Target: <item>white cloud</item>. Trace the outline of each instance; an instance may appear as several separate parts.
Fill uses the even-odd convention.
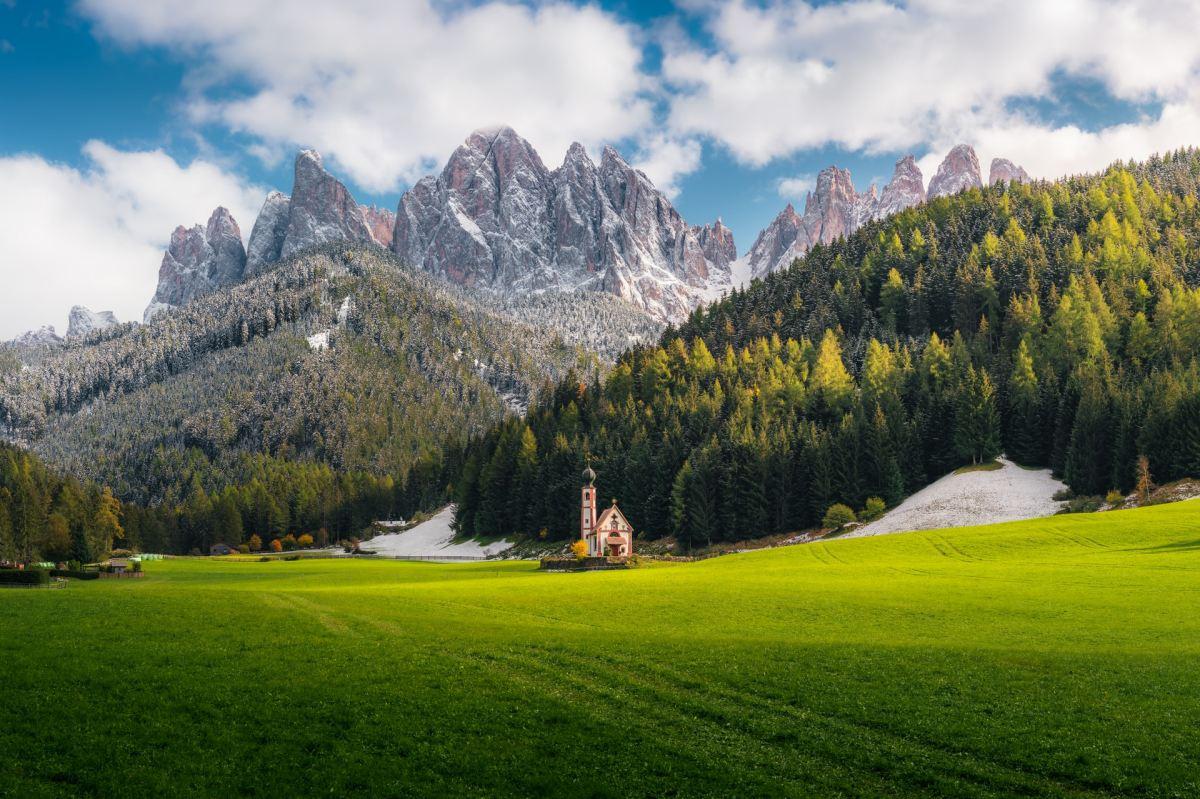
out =
[[[778,179],[776,186],[779,196],[792,202],[804,200],[807,195],[815,186],[815,179],[813,175],[806,174]]]
[[[0,54],[9,54],[15,52],[15,48],[11,42],[6,39],[0,39]]]
[[[88,163],[83,169],[52,163],[32,154],[0,157],[0,252],[0,285],[5,286],[4,313],[0,315],[0,341],[44,324],[53,324],[63,334],[70,305],[83,304],[95,310],[113,310],[122,321],[138,320],[152,293],[162,252],[175,225],[203,223],[218,204],[229,208],[247,236],[265,192],[207,162],[198,160],[183,166],[162,151],[122,151],[95,140],[83,147]]]
[[[699,168],[701,161],[702,149],[698,140],[669,138],[657,133],[641,143],[634,165],[648,176],[658,189],[673,199],[679,192],[679,182],[683,177]]]
[[[671,88],[668,128],[672,136],[705,136],[724,144],[740,161],[757,166],[801,150],[830,145],[872,153],[932,148],[940,156],[955,140],[976,143],[984,149],[1014,145],[1002,152],[1037,174],[1054,174],[1078,168],[1096,169],[1118,155],[1147,155],[1147,145],[1176,147],[1195,138],[1179,120],[1195,118],[1197,105],[1193,89],[1200,64],[1200,37],[1195,36],[1196,4],[1190,0],[1132,0],[1120,3],[1091,0],[951,2],[947,0],[914,0],[901,6],[870,0],[818,6],[794,0],[763,5],[740,2],[711,6],[704,19],[715,46],[704,47],[676,36],[664,41],[663,75]],[[1014,117],[1005,110],[1012,99],[1047,96],[1062,75],[1098,80],[1117,100],[1165,102],[1164,117],[1097,133],[1050,126]]]
[[[83,0],[82,7],[103,33],[122,44],[171,47],[193,58],[191,115],[196,122],[215,122],[258,139],[257,153],[269,158],[281,148],[316,147],[357,184],[372,191],[390,191],[441,164],[452,149],[475,128],[502,123],[511,125],[553,162],[576,139],[591,147],[641,134],[653,120],[647,78],[641,69],[640,32],[595,7],[553,3],[530,6],[497,2],[468,7],[415,0],[381,3],[364,0],[306,5],[302,13],[280,9],[275,0],[162,0]],[[227,86],[252,87],[233,97]]]

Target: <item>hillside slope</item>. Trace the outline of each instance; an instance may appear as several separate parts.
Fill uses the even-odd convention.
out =
[[[657,329],[632,309],[602,316],[608,339],[598,333],[597,315],[579,312],[574,302],[543,296],[536,306],[483,301],[399,263],[385,250],[342,243],[306,251],[256,279],[194,299],[185,308],[158,315],[149,325],[114,328],[97,337],[64,345],[27,368],[0,373],[0,434],[30,446],[52,464],[115,486],[124,498],[141,501],[182,500],[194,476],[210,491],[241,475],[240,456],[262,454],[281,459],[316,460],[338,470],[360,470],[402,476],[417,460],[525,406],[536,390],[576,369],[585,375],[634,340]],[[598,340],[609,352],[599,355],[585,345]]]
[[[976,470],[951,473],[914,493],[879,519],[850,531],[844,537],[860,537],[905,531],[926,530],[967,525],[982,525],[1054,515],[1063,504],[1053,499],[1055,493],[1065,488],[1064,484],[1053,477],[1048,469],[1025,469],[1004,458],[998,458],[1002,468],[995,470]]]

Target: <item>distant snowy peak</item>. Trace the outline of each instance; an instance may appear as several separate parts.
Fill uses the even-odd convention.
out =
[[[786,267],[794,259],[801,256],[818,243],[827,244],[849,235],[868,222],[918,204],[924,200],[923,178],[912,156],[906,156],[896,163],[893,177],[881,194],[872,186],[861,194],[855,190],[849,170],[829,166],[818,175],[815,188],[806,198],[803,215],[798,214],[790,203],[759,236],[746,256],[748,264],[747,275],[752,279]]]
[[[989,185],[1006,184],[1011,182],[1030,183],[1030,177],[1023,168],[1004,158],[994,158],[990,164],[989,177]]]
[[[252,229],[247,247],[247,277],[260,275],[280,258],[288,227],[290,208],[290,197],[278,191],[272,191],[267,196]]]
[[[705,297],[712,282],[729,284],[729,265],[737,256],[731,233],[722,223],[691,227],[652,182],[611,147],[604,149],[598,166],[578,142],[569,148],[561,166],[550,171],[534,148],[510,127],[474,131],[450,157],[440,175],[423,178],[400,199],[392,248],[402,259],[454,283],[508,296],[551,290],[603,291],[622,297],[662,321],[680,321]]]
[[[146,322],[164,308],[181,306],[195,298],[240,282],[244,279],[246,256],[239,227],[227,209],[219,207],[212,213],[206,226],[177,227],[173,233],[161,264],[156,292],[144,316]]]
[[[120,324],[112,311],[94,312],[82,305],[76,305],[71,308],[69,316],[69,324],[66,336],[70,338],[82,338],[93,332],[101,331]]]
[[[28,331],[9,341],[8,344],[26,348],[51,347],[61,345],[63,340],[57,335],[54,325],[45,325],[36,330]]]
[[[743,273],[747,279],[757,278],[786,267],[818,243],[828,244],[840,237],[848,236],[870,221],[887,217],[924,202],[929,198],[951,194],[981,185],[978,160],[973,148],[959,144],[949,152],[939,167],[926,192],[923,176],[913,156],[907,155],[896,162],[891,180],[878,195],[873,186],[863,193],[856,193],[849,171],[830,166],[819,174],[814,190],[807,196],[802,216],[789,204],[760,234],[744,258],[746,266]],[[1012,181],[1028,182],[1029,178],[1025,171],[1006,159],[996,158],[991,165],[990,184]]]
[[[955,194],[970,188],[977,188],[982,186],[979,163],[974,149],[968,145],[959,144],[950,151],[941,163],[928,188],[928,198],[933,198]]]

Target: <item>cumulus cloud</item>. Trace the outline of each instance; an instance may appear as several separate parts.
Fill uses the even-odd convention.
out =
[[[646,174],[661,192],[673,198],[679,193],[679,180],[699,168],[701,162],[702,150],[700,142],[693,139],[676,139],[657,134],[643,141],[639,147],[638,154],[634,161],[634,166]]]
[[[80,169],[47,161],[35,154],[0,157],[0,252],[0,284],[5,287],[4,313],[0,315],[0,341],[50,322],[63,334],[70,304],[84,304],[95,310],[113,310],[121,320],[138,320],[152,293],[161,254],[176,224],[204,223],[216,205],[228,207],[247,234],[266,190],[249,185],[210,162],[198,160],[183,166],[161,150],[123,151],[96,140],[84,145],[85,166]]]
[[[1120,3],[1084,0],[955,3],[942,0],[914,0],[901,6],[872,0],[820,5],[786,0],[765,5],[739,2],[703,6],[711,46],[674,36],[666,41],[662,72],[670,88],[668,128],[674,136],[704,136],[723,144],[742,162],[756,166],[802,150],[829,145],[871,153],[944,148],[958,140],[980,143],[984,149],[1009,145],[1022,136],[1034,144],[1004,151],[1039,174],[1059,174],[1084,160],[1071,147],[1081,144],[1094,170],[1132,146],[1143,156],[1156,146],[1176,146],[1191,140],[1180,121],[1195,116],[1197,106],[1192,91],[1200,64],[1200,39],[1194,35],[1195,4],[1184,0],[1132,0]],[[1100,132],[1058,128],[1015,116],[1007,110],[1014,100],[1047,96],[1063,76],[1096,79],[1119,101],[1164,103],[1162,116]]]
[[[527,5],[493,2],[469,6],[414,0],[381,3],[365,0],[307,5],[302,14],[281,10],[275,0],[162,0],[83,0],[81,8],[107,37],[128,45],[166,46],[187,54],[193,60],[191,113],[196,123],[214,122],[257,139],[257,153],[269,159],[298,146],[316,147],[359,186],[382,193],[414,180],[436,166],[475,128],[502,123],[511,125],[553,162],[575,139],[591,147],[641,134],[651,124],[653,106],[642,64],[641,33],[595,7],[558,3]]]
[[[815,186],[815,179],[813,175],[807,174],[782,178],[777,181],[776,186],[779,196],[792,202],[804,200],[807,195]]]

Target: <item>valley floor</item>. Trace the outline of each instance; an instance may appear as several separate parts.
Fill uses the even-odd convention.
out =
[[[1200,594],[1200,500],[1127,511],[1063,516],[991,526],[817,542],[689,563],[598,573],[546,574],[527,562],[437,564],[349,559],[249,562],[179,559],[147,563],[145,580],[71,583],[65,591],[0,591],[0,794],[15,796],[713,796],[1175,797],[1200,795]]]

